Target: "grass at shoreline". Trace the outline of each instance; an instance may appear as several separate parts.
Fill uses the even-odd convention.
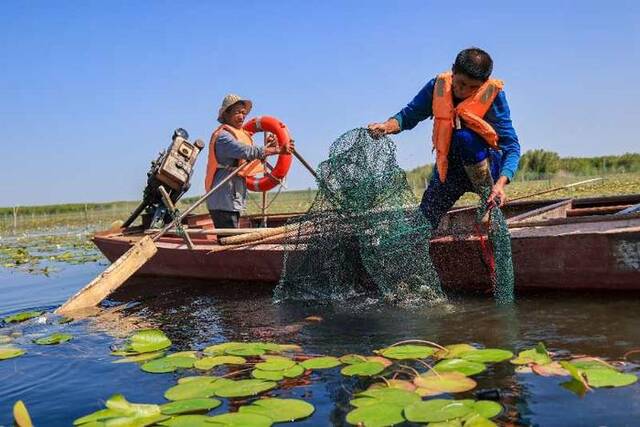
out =
[[[83,203],[40,206],[18,207],[15,228],[14,223],[13,208],[0,208],[0,236],[35,230],[44,230],[56,228],[79,227],[91,231],[108,227],[113,221],[126,219],[139,202],[135,201],[119,201],[107,203]],[[572,189],[559,191],[541,196],[536,198],[551,199],[566,197],[591,197],[622,194],[640,193],[640,173],[625,173],[605,176],[603,181],[588,184]],[[306,190],[284,191],[276,196],[276,192],[269,193],[267,203],[271,203],[268,213],[304,212],[309,208],[315,196],[315,189]],[[515,181],[507,187],[508,198],[513,198],[587,179],[592,177],[558,177],[549,180]],[[248,214],[260,214],[261,193],[250,193],[247,209]],[[468,192],[456,205],[460,206],[477,202],[477,196]],[[184,209],[199,197],[193,196],[182,199],[179,204],[179,208]],[[414,188],[417,200],[422,196],[423,188]],[[196,213],[207,213],[204,205],[196,209]]]

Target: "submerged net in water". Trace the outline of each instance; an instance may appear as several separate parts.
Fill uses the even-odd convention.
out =
[[[310,210],[293,224],[297,231],[286,252],[283,273],[274,294],[275,300],[307,300],[326,301],[365,297],[403,305],[409,305],[446,300],[429,253],[429,243],[432,233],[431,226],[420,210],[416,198],[396,160],[394,143],[390,138],[372,139],[367,130],[360,128],[345,133],[332,144],[328,159],[320,164],[318,171],[318,192]],[[513,300],[513,272],[509,232],[501,211],[495,207],[491,212],[488,233],[492,245],[495,262],[491,259],[495,296],[500,303]],[[481,219],[487,209],[486,204],[486,194],[482,194],[478,214]]]
[[[298,220],[298,232],[286,254],[283,274],[274,294],[275,300],[342,300],[353,297],[372,297],[399,304],[440,300],[445,297],[429,254],[430,225],[420,211],[404,172],[396,162],[395,145],[389,138],[372,139],[367,130],[360,128],[345,133],[331,145],[329,158],[318,167],[318,193],[308,213]]]

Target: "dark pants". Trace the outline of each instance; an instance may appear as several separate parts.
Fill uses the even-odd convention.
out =
[[[208,210],[213,221],[215,228],[238,228],[240,213],[236,211]]]
[[[441,219],[464,193],[475,191],[464,169],[464,165],[475,164],[489,157],[491,171],[494,181],[498,179],[501,153],[495,150],[490,150],[482,138],[475,133],[467,129],[462,129],[454,131],[449,157],[449,165],[445,182],[441,182],[438,175],[437,166],[434,170],[427,188],[423,195],[420,208],[435,231]]]

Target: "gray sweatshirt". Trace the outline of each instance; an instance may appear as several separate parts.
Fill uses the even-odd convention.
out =
[[[235,139],[233,135],[225,130],[221,130],[215,144],[215,152],[219,167],[215,173],[213,181],[213,187],[232,172],[232,170],[238,166],[238,160],[243,159],[249,161],[264,157],[264,148],[253,145],[252,146],[242,143]],[[246,206],[247,189],[244,177],[234,176],[220,188],[212,193],[207,200],[207,205],[209,210],[233,211],[238,212],[245,210]]]

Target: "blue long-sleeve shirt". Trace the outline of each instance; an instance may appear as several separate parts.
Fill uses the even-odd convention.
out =
[[[213,185],[215,185],[223,180],[238,164],[238,160],[243,159],[249,161],[264,157],[264,151],[263,147],[241,143],[228,131],[224,130],[217,137],[215,145],[215,154],[218,161],[219,168],[216,170],[213,181]],[[211,194],[207,200],[207,205],[209,210],[219,210],[237,212],[243,211],[246,207],[247,191],[245,178],[236,175],[229,180],[219,189]]]
[[[504,176],[511,181],[518,167],[520,156],[520,145],[510,117],[510,110],[503,90],[498,94],[484,118],[494,129],[499,137],[498,144],[501,154],[500,175]],[[409,104],[393,117],[398,121],[401,131],[414,128],[419,122],[433,116],[432,105],[433,93],[436,80],[434,77],[418,93]]]

